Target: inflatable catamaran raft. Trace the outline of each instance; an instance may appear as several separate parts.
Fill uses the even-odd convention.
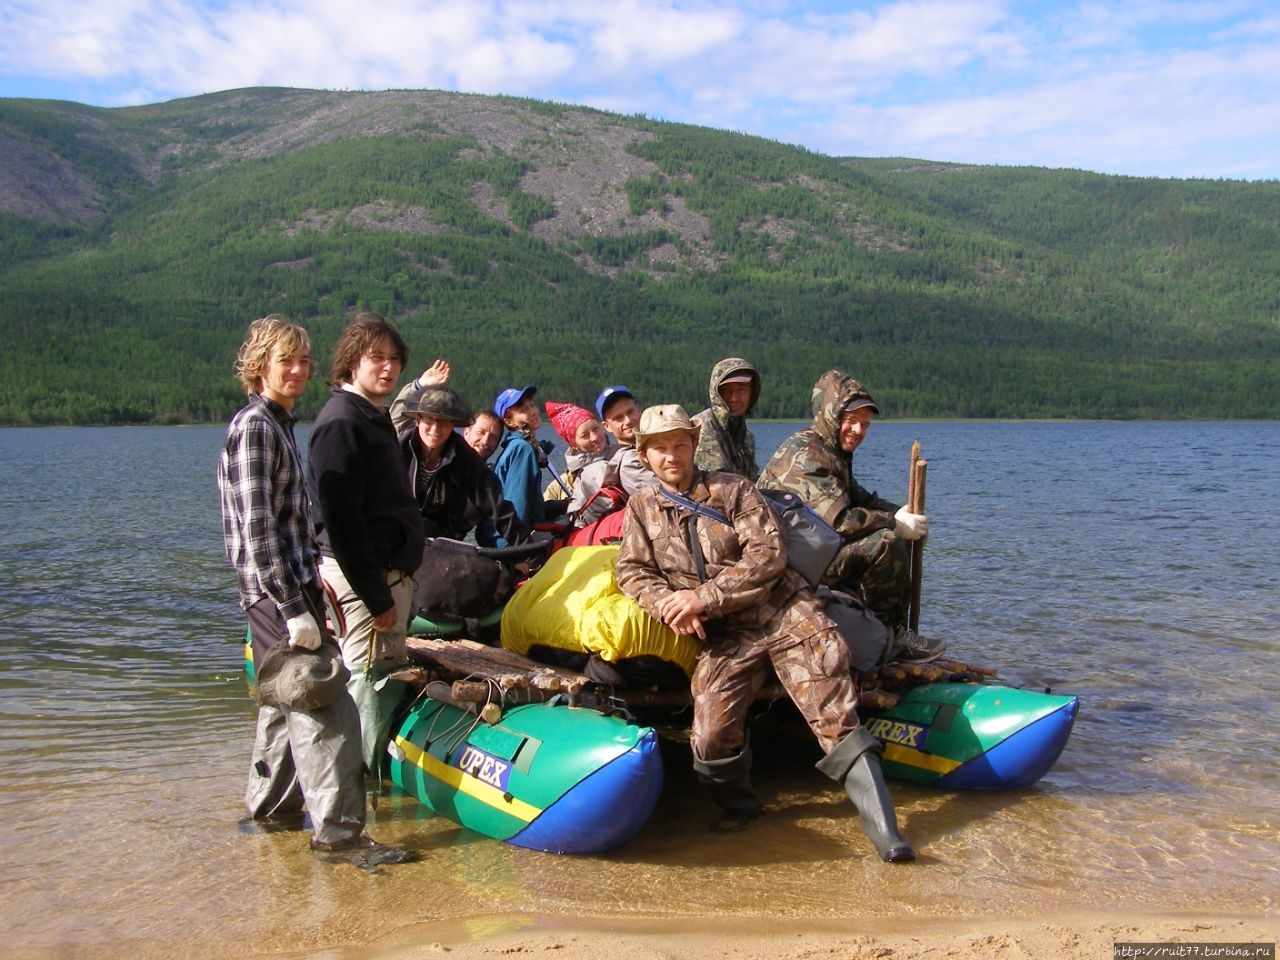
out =
[[[633,718],[667,716],[689,703],[688,685],[612,688],[564,666],[551,666],[536,657],[550,651],[596,657],[619,668],[634,658],[663,661],[688,674],[697,648],[652,619],[618,591],[612,573],[617,547],[571,547],[557,551],[540,571],[519,588],[500,616],[502,647],[462,638],[463,625],[414,618],[408,647],[414,665],[400,674],[420,691],[394,729],[388,748],[388,774],[396,785],[435,812],[484,835],[529,848],[560,853],[595,854],[624,844],[648,822],[665,780],[656,729]],[[998,685],[994,670],[950,659],[926,664],[892,664],[860,674],[860,710],[868,730],[884,743],[883,769],[887,776],[945,789],[998,790],[1030,786],[1051,770],[1068,740],[1078,708],[1077,698]],[[776,684],[761,691],[762,701],[787,698]]]
[[[632,716],[667,716],[690,702],[687,681],[668,689],[640,686],[612,689],[568,668],[550,666],[539,657],[547,653],[591,655],[618,667],[635,658],[664,661],[687,674],[692,671],[697,647],[654,620],[618,591],[613,570],[617,547],[564,547],[516,592],[501,616],[501,648],[448,637],[457,627],[418,619],[411,630],[437,636],[410,638],[410,652],[429,681],[391,743],[391,779],[435,811],[477,831],[519,845],[560,852],[592,853],[623,843],[646,823],[662,789],[662,770],[655,729],[631,721]],[[1033,785],[1055,764],[1069,737],[1078,707],[1077,698],[999,686],[991,669],[949,660],[926,664],[891,664],[860,676],[863,720],[885,746],[885,775],[945,789],[1008,789]],[[761,699],[786,699],[776,684],[762,691]]]

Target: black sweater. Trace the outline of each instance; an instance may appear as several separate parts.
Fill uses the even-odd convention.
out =
[[[336,388],[315,421],[310,435],[308,479],[313,504],[319,508],[318,536],[322,553],[335,558],[358,596],[375,617],[395,605],[384,574],[392,568],[412,574],[420,565],[424,538],[422,518],[406,478],[396,435],[388,413],[358,394]]]

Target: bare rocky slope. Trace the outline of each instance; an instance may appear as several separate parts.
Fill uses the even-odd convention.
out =
[[[345,93],[255,87],[141,107],[109,109],[36,101],[0,101],[0,211],[54,226],[87,227],[117,205],[139,198],[168,174],[222,167],[244,161],[295,153],[335,141],[387,136],[464,138],[478,154],[502,153],[528,165],[519,188],[550,201],[552,214],[534,223],[530,232],[554,245],[586,236],[621,236],[665,230],[674,240],[646,251],[646,264],[661,271],[682,267],[714,271],[725,256],[713,249],[707,216],[691,209],[676,191],[658,207],[630,213],[626,184],[661,177],[657,166],[627,149],[654,137],[646,121],[578,107],[563,107],[534,101],[430,91]],[[432,233],[440,228],[422,208],[376,202],[348,209],[311,211],[303,223],[282,225],[283,229],[331,229],[343,222],[412,233]],[[875,225],[852,209],[841,209],[842,225],[847,237],[868,249],[904,249],[903,237]],[[807,229],[806,224],[768,216],[741,226],[782,245]],[[488,183],[476,182],[471,202],[486,215],[510,224],[506,198],[494,195]],[[839,206],[844,201],[823,181],[801,176],[796,184]],[[598,272],[616,272],[577,252],[579,263]],[[53,117],[33,122],[35,109]],[[104,180],[103,166],[114,175]]]

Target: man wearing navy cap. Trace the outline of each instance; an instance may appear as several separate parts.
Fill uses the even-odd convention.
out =
[[[621,385],[606,386],[598,396],[595,405],[601,422],[618,443],[618,448],[609,461],[598,461],[587,466],[581,474],[568,508],[570,514],[576,514],[591,496],[605,485],[619,486],[629,495],[657,481],[655,477],[635,451],[635,434],[640,418],[640,407],[628,387]]]

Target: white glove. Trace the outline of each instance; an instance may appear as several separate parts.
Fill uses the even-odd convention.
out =
[[[900,538],[911,541],[920,539],[928,535],[928,521],[925,515],[911,512],[905,506],[898,509],[894,516],[895,525],[894,532]]]
[[[290,646],[311,651],[318,649],[321,643],[321,636],[319,627],[313,615],[308,613],[287,619],[287,625]]]

